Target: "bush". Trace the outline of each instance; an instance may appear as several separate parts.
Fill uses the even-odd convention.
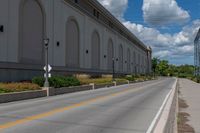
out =
[[[45,80],[43,77],[35,77],[32,79],[32,83],[34,83],[40,86],[41,88],[44,84]]]
[[[181,73],[177,76],[180,78],[189,78],[193,77],[193,75],[185,73]]]
[[[13,92],[13,91],[5,89],[0,88],[0,93],[6,93]]]
[[[62,87],[76,86],[80,85],[80,81],[74,77],[58,76],[51,76],[53,77],[49,78],[49,83],[51,87],[59,88]],[[41,86],[41,88],[44,84],[45,80],[43,77],[36,77],[34,78],[33,78],[32,82],[37,84]]]
[[[126,80],[133,81],[135,81],[135,76],[134,75],[130,75],[126,77]]]

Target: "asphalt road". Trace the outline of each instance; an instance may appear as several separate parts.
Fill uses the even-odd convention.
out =
[[[103,89],[80,92],[76,93],[57,96],[46,98],[35,99],[24,101],[10,103],[4,104],[0,104],[0,133],[143,133],[147,131],[164,100],[166,96],[170,91],[175,79],[171,78],[165,78],[157,80],[150,81],[128,85],[124,85],[116,87]]]

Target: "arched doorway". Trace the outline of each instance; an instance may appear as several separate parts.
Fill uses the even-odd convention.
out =
[[[119,71],[122,72],[123,72],[123,46],[121,44],[119,47]]]
[[[38,0],[23,0],[20,9],[20,51],[20,62],[22,63],[41,64],[43,63],[44,56],[43,53],[43,48],[44,28],[44,14],[41,7],[40,2],[39,4]]]
[[[108,44],[107,52],[108,58],[107,62],[108,66],[108,70],[110,70],[111,71],[113,67],[113,62],[114,52],[113,47],[113,43],[112,39],[109,39]]]
[[[66,66],[69,67],[78,68],[79,66],[79,30],[77,22],[73,19],[71,19],[67,22],[66,27]]]
[[[100,39],[99,35],[97,31],[94,31],[92,35],[91,42],[92,56],[91,54],[92,58],[91,56],[92,69],[100,69]]]

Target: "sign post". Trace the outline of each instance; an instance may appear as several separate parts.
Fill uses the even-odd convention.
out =
[[[47,38],[48,39],[44,39],[45,53],[45,68],[44,66],[45,73],[46,77],[45,75],[45,80],[44,87],[47,87],[48,89],[49,85],[48,79],[49,75],[49,66],[51,65],[48,65],[48,49],[49,39]]]

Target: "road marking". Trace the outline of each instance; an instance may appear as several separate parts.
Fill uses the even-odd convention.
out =
[[[103,96],[100,96],[96,98],[90,99],[85,101],[70,105],[65,107],[52,110],[47,112],[32,116],[29,116],[15,121],[6,123],[0,125],[0,130],[1,130],[5,129],[10,128],[17,125],[26,123],[32,121],[36,120],[50,116],[54,115],[58,113],[61,113],[65,111],[79,107],[90,104],[91,103],[96,101],[101,100],[112,97],[114,97],[127,92],[135,92],[143,89],[149,86],[154,86],[152,85],[158,84],[163,81],[159,81],[159,82],[148,84],[142,87],[137,87],[139,88],[132,89],[132,88],[131,84],[129,87],[125,88],[125,90],[118,92]]]
[[[149,127],[147,131],[145,132],[148,133],[152,133],[156,124],[157,120],[158,122],[159,117],[161,114],[170,96],[173,90],[174,89],[175,89],[177,83],[177,79],[176,79],[173,85],[171,90],[170,91],[166,96],[162,104],[157,113]]]
[[[92,99],[88,100],[78,103],[70,105],[65,107],[52,110],[48,112],[42,113],[37,115],[26,117],[22,119],[17,120],[12,122],[10,122],[3,124],[0,125],[0,130],[1,130],[5,129],[10,128],[17,125],[26,123],[31,121],[40,119],[46,117],[54,115],[57,113],[59,113],[72,109],[82,106],[87,105],[91,103],[96,101],[101,100],[112,97],[117,96],[124,93],[129,92],[135,92],[143,89],[143,87],[137,88],[133,90],[130,87],[125,90],[119,92],[104,96],[102,96]]]

